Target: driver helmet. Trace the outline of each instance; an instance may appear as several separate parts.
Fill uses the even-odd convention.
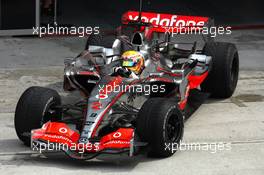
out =
[[[144,64],[144,59],[143,55],[139,52],[132,50],[131,50],[124,52],[122,55],[122,66],[130,70],[136,74],[137,75],[141,74],[141,73],[143,70],[145,66],[144,67],[145,62]]]

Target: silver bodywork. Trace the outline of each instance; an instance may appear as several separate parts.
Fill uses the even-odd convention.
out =
[[[134,49],[139,51],[143,55],[145,59],[145,68],[139,78],[153,77],[168,78],[168,76],[161,72],[156,71],[158,66],[162,67],[166,69],[172,73],[180,75],[176,77],[169,77],[175,85],[179,87],[180,100],[184,100],[186,97],[186,93],[188,86],[188,76],[191,74],[200,75],[209,70],[211,63],[211,57],[201,54],[193,53],[195,54],[190,54],[188,58],[181,58],[182,64],[191,63],[197,61],[197,65],[191,69],[185,69],[184,66],[180,68],[175,69],[173,66],[174,62],[166,58],[165,59],[162,64],[160,61],[154,61],[151,59],[151,44],[143,41],[142,45],[138,45],[134,46]],[[92,92],[91,91],[90,97],[88,100],[88,109],[84,126],[79,142],[82,143],[87,143],[92,136],[92,134],[101,120],[102,117],[111,111],[111,103],[118,93],[111,93],[108,98],[104,99],[100,99],[96,98],[99,96],[98,83]],[[105,61],[102,61],[105,65],[109,65],[113,62],[120,59],[122,54],[121,45],[121,41],[117,38],[113,43],[112,48],[103,48],[105,47],[91,45],[87,51],[99,59],[103,59]],[[74,74],[78,74],[78,70],[82,67],[82,63],[86,63],[79,60],[77,60],[81,58],[76,58],[71,62],[67,63],[65,69],[65,73],[66,77],[73,76]],[[102,102],[102,108],[95,112],[92,109],[92,104],[98,100]],[[100,85],[107,84],[109,79],[111,79],[109,75],[109,78],[105,78],[101,79],[99,83]],[[87,69],[89,70],[89,66],[83,65],[87,71]],[[155,79],[150,79],[150,81],[155,81]],[[78,84],[78,82],[74,82],[73,84]],[[92,69],[90,71],[93,71],[93,67],[90,67]],[[123,85],[126,82],[122,82]],[[97,83],[96,81],[93,83]],[[97,76],[100,77],[100,75]]]

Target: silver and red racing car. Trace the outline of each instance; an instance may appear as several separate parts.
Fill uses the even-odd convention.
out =
[[[178,145],[183,137],[186,105],[190,93],[195,90],[208,93],[215,98],[226,98],[231,97],[237,85],[239,68],[239,56],[235,45],[230,43],[216,42],[207,39],[201,50],[197,48],[197,42],[187,43],[180,43],[170,35],[173,29],[178,29],[180,25],[185,28],[195,27],[191,30],[201,30],[204,25],[210,24],[210,19],[206,17],[183,16],[177,15],[141,12],[136,17],[137,12],[129,11],[122,17],[122,26],[112,33],[103,32],[97,35],[92,35],[88,38],[85,50],[77,58],[65,60],[64,81],[64,90],[69,91],[79,91],[82,97],[79,101],[73,104],[62,104],[60,95],[54,90],[43,87],[30,87],[23,93],[18,102],[15,114],[15,129],[20,140],[34,149],[49,148],[55,145],[72,158],[81,159],[90,159],[100,154],[107,153],[113,154],[126,152],[133,156],[143,150],[156,157],[167,157],[173,155],[175,151],[166,149],[166,145]],[[189,45],[190,49],[180,48],[180,45]]]

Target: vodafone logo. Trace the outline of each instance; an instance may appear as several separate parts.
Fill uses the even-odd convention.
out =
[[[117,132],[114,134],[113,135],[114,138],[118,138],[121,137],[122,134],[119,132]]]
[[[175,26],[185,26],[186,22],[183,20],[178,20],[177,22],[177,15],[172,15],[171,18],[165,18],[161,19],[160,17],[160,13],[159,15],[158,13],[156,17],[149,18],[146,16],[142,16],[141,18],[144,22],[148,22],[153,24],[155,25],[167,27],[172,26],[170,27]],[[129,15],[129,19],[132,20],[137,20],[138,18],[138,16],[134,17],[131,15]],[[195,24],[195,22],[193,21],[188,21],[188,25],[190,23]]]
[[[64,134],[67,133],[68,130],[66,130],[68,129],[63,127],[59,129],[59,132]]]
[[[155,13],[142,12],[142,18],[141,16],[142,21],[151,23],[158,28],[157,30],[161,32],[164,32],[164,28],[162,31],[162,27],[171,27],[190,26],[198,26],[202,27],[209,19],[208,17],[188,16],[176,15],[169,14]],[[127,21],[134,21],[138,19],[138,12],[134,11],[129,11],[123,15],[123,19],[124,23],[127,23]]]

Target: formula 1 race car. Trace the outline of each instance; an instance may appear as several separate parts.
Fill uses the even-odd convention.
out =
[[[47,150],[58,148],[74,159],[90,159],[100,154],[107,153],[113,154],[127,152],[132,156],[143,150],[147,151],[149,155],[157,157],[169,157],[178,149],[168,149],[168,145],[178,145],[183,137],[186,105],[190,93],[194,90],[208,93],[215,98],[226,98],[231,97],[237,85],[239,68],[239,56],[235,45],[230,43],[215,42],[208,39],[201,50],[197,49],[196,42],[190,43],[178,43],[174,41],[168,29],[163,27],[171,27],[178,28],[179,22],[184,22],[185,27],[194,26],[194,30],[200,30],[210,19],[206,17],[198,17],[139,12],[139,16],[135,17],[138,12],[129,11],[123,17],[122,26],[116,30],[118,34],[113,35],[104,33],[97,35],[92,35],[88,38],[85,51],[75,58],[65,60],[64,82],[63,86],[66,91],[79,91],[82,96],[81,100],[73,104],[61,104],[61,99],[58,93],[54,90],[42,87],[30,87],[23,93],[18,102],[15,114],[15,128],[19,139],[34,150],[42,149]],[[180,44],[191,45],[190,49],[179,48]]]

